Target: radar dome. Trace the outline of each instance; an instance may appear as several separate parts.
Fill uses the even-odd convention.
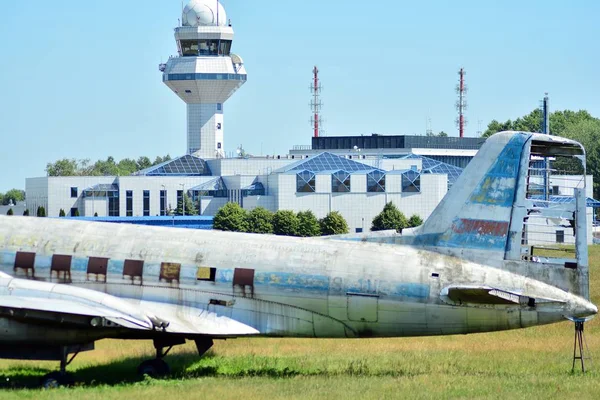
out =
[[[182,16],[182,25],[185,26],[195,27],[200,26],[227,26],[227,16],[222,4],[217,0],[191,0],[184,8]]]

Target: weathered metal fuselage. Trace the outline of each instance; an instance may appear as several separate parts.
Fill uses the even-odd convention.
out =
[[[124,299],[167,320],[183,310],[207,310],[247,324],[266,336],[305,337],[385,337],[453,334],[505,330],[561,321],[568,312],[584,307],[584,300],[555,287],[514,273],[411,246],[200,231],[42,219],[10,217],[0,219],[0,263],[2,271],[22,279],[60,283],[106,293]],[[451,300],[443,300],[439,293],[445,287],[455,284],[500,287],[556,300],[561,303],[526,305],[453,304]],[[30,328],[25,335],[22,330],[2,329],[0,341],[13,342],[16,335],[33,339],[36,330]],[[17,258],[26,253],[36,253],[33,268],[15,268]],[[93,258],[106,258],[106,272],[94,270]],[[43,329],[37,332],[43,340],[62,333]],[[136,272],[131,266],[131,260],[143,261],[143,267]],[[68,267],[61,268],[60,257],[71,257]],[[76,342],[80,342],[82,333],[73,334]],[[109,335],[118,337],[120,333],[114,331]]]

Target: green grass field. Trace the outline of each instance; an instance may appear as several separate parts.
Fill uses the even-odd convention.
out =
[[[219,341],[203,360],[197,358],[193,344],[178,347],[166,358],[173,370],[172,376],[162,380],[140,380],[134,372],[140,361],[153,355],[152,342],[104,341],[97,343],[97,351],[81,354],[69,368],[80,382],[75,388],[42,391],[35,388],[41,376],[57,368],[57,362],[0,361],[0,399],[7,399],[148,399],[153,398],[196,399],[319,399],[358,398],[363,399],[412,398],[416,399],[439,398],[517,398],[600,399],[600,364],[588,363],[589,371],[571,373],[573,342],[573,323],[565,322],[560,324],[514,331],[474,335],[424,338],[339,340],[281,339],[243,339]],[[590,248],[592,302],[600,304],[600,245]],[[586,337],[592,355],[597,354],[600,347],[600,323],[596,319],[586,325]]]

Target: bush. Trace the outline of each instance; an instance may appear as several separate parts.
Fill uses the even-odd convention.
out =
[[[299,224],[298,218],[294,212],[285,210],[278,210],[273,216],[272,225],[273,223],[273,232],[277,235],[292,236],[296,236],[298,232]]]
[[[36,213],[37,217],[46,217],[46,211],[44,207],[43,206],[39,206]]]
[[[254,233],[265,234],[269,234],[273,233],[273,226],[272,222],[273,218],[273,213],[266,209],[261,207],[257,207],[249,212],[247,215],[247,232]]]
[[[96,211],[94,214],[94,217],[98,217],[98,213]]]
[[[23,212],[23,216],[29,216],[30,214],[29,209],[25,209],[24,214]]]
[[[413,215],[412,215],[408,221],[408,227],[412,228],[415,227],[422,225],[424,222],[422,218],[419,215],[415,214]]]
[[[10,208],[7,213],[6,215],[9,216],[13,216],[14,214],[14,212],[12,208]]]
[[[65,217],[66,215],[64,210],[62,209],[60,209],[59,213],[59,217]]]
[[[299,224],[297,235],[303,237],[312,237],[321,235],[321,230],[319,222],[314,214],[310,210],[306,210],[308,211],[299,212],[297,216]]]
[[[395,229],[398,233],[408,226],[408,222],[404,214],[395,207],[392,202],[388,202],[384,207],[381,213],[379,214],[373,219],[372,224],[371,231],[377,231]]]
[[[79,217],[80,215],[80,213],[78,209],[76,209],[74,215],[72,216],[76,217]]]
[[[242,209],[238,203],[229,202],[218,210],[214,218],[213,229],[222,231],[245,232],[247,231],[247,221],[245,209]]]
[[[322,235],[330,235],[347,234],[349,231],[347,223],[343,217],[340,213],[336,211],[332,211],[325,217],[319,221]]]

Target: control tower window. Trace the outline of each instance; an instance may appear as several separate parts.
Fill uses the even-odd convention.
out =
[[[199,44],[197,40],[182,40],[181,43],[182,55],[185,56],[197,56],[199,51],[198,46]]]
[[[180,42],[182,54],[184,56],[229,56],[232,42],[231,40],[219,40],[201,39],[199,40],[181,40]]]
[[[231,47],[232,41],[228,40],[221,40],[220,43],[219,51],[219,55],[229,56],[230,54]]]

